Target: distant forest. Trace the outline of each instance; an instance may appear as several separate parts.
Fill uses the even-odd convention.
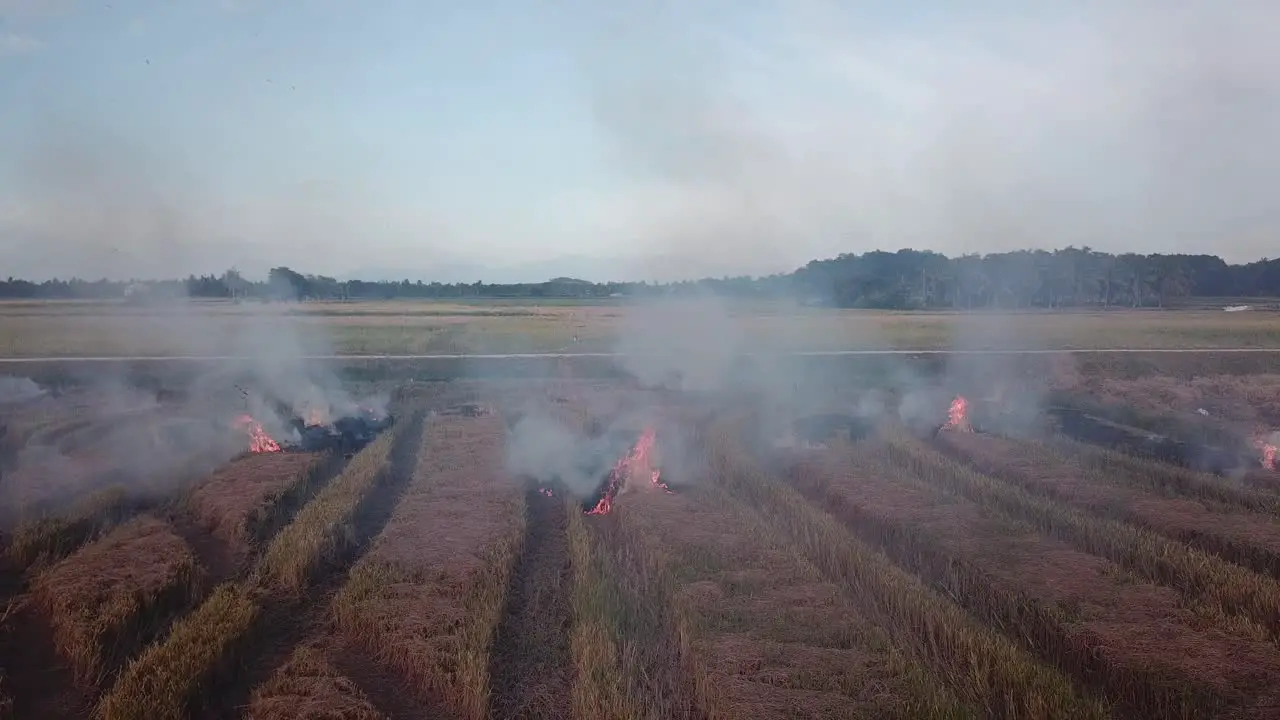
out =
[[[339,281],[330,277],[306,274],[284,266],[271,269],[265,281],[249,281],[234,270],[212,275],[165,281],[52,280],[38,283],[12,278],[0,282],[0,299],[120,299],[140,301],[177,296],[272,300],[454,299],[592,299],[705,293],[746,298],[795,298],[814,305],[877,309],[942,309],[1098,307],[1161,307],[1191,298],[1246,297],[1280,297],[1280,258],[1233,266],[1213,255],[1111,254],[1071,246],[1055,251],[1024,251],[950,258],[935,252],[905,249],[894,252],[876,251],[813,261],[793,272],[762,277],[728,277],[670,283],[594,282],[563,277],[539,283],[502,284],[393,281]]]

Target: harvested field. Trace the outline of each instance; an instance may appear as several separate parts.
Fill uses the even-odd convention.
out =
[[[489,673],[491,686],[489,716],[493,718],[541,718],[547,720],[571,717],[571,664],[569,641],[571,626],[569,589],[572,583],[567,530],[567,513],[575,510],[558,497],[546,497],[531,487],[524,496],[527,514],[525,535],[509,586],[502,620],[496,630]]]
[[[574,380],[568,366],[546,378],[411,382],[390,391],[397,423],[345,463],[335,453],[265,452],[234,457],[192,481],[184,474],[144,495],[86,484],[51,512],[11,526],[0,571],[0,717],[122,720],[307,717],[628,720],[700,720],[750,718],[1272,718],[1280,708],[1280,473],[1265,471],[1218,477],[1045,434],[1034,440],[945,431],[927,439],[908,433],[898,413],[864,423],[862,412],[903,398],[902,387],[777,388],[782,398],[709,390],[646,389],[633,381]],[[23,435],[73,454],[112,435],[75,413],[35,422]],[[1260,407],[1234,411],[1238,422],[1267,417],[1266,403],[1224,381],[1197,385],[1197,404],[1215,393]]]
[[[940,444],[949,454],[979,471],[1006,480],[1039,495],[1144,528],[1260,572],[1280,577],[1280,501],[1219,478],[1197,476],[1189,471],[1168,470],[1125,458],[1112,453],[1080,449],[1072,455],[1035,443],[1019,443],[998,437],[954,434],[940,439]],[[1175,485],[1179,476],[1189,479]]]
[[[881,461],[884,455],[862,448],[815,454],[789,466],[788,478],[795,488],[900,563],[912,570],[1039,656],[1137,716],[1206,717],[1227,708],[1272,701],[1266,683],[1280,671],[1280,653],[1257,629],[1207,626],[1203,616],[1171,590],[1134,577],[1118,565],[1037,533],[1036,528],[952,494]]]
[[[270,538],[279,527],[290,519],[290,514],[325,476],[326,472],[336,464],[333,458],[320,453],[254,453],[240,458],[216,472],[190,490],[188,502],[192,515],[206,529],[228,544],[241,556],[247,555],[253,547]]]
[[[450,717],[485,718],[493,688],[490,675],[489,652],[502,617],[507,587],[521,553],[527,524],[523,490],[503,469],[503,421],[495,416],[469,417],[439,415],[429,420],[413,479],[387,525],[370,550],[353,569],[336,602],[335,614],[342,631],[359,640],[374,658],[404,674],[423,695]]]
[[[354,682],[340,673],[330,662],[323,650],[304,645],[295,650],[288,662],[273,675],[269,682],[254,691],[247,715],[255,720],[304,720],[316,718],[340,718],[344,720],[388,720],[387,716],[377,710]]]
[[[123,525],[40,574],[34,584],[34,593],[49,615],[57,650],[72,666],[78,683],[95,687],[125,659],[156,636],[199,594],[200,574],[190,547],[166,523],[151,517],[140,517]]]
[[[936,690],[923,670],[903,657],[815,568],[797,557],[733,501],[715,493],[699,491],[675,497],[655,492],[629,497],[624,521],[637,524],[662,571],[670,574],[671,599],[677,606],[678,632],[687,638],[689,661],[695,675],[697,705],[712,717],[797,718],[857,717],[866,714],[899,717],[965,717],[973,712]]]

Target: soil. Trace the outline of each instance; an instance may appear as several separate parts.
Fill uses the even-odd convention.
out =
[[[569,592],[571,578],[565,502],[559,496],[546,497],[531,487],[526,493],[526,504],[529,509],[523,548],[508,590],[503,618],[498,628],[491,656],[490,681],[493,688],[489,716],[495,720],[522,718],[552,720],[570,717],[571,661],[569,642],[571,627]]]

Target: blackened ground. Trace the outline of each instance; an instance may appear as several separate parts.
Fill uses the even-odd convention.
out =
[[[572,572],[569,558],[566,506],[558,491],[548,498],[531,486],[527,494],[528,518],[523,550],[508,590],[503,618],[498,629],[490,667],[491,684],[490,719],[501,720],[518,718],[539,719],[570,718],[571,667],[570,634],[571,617],[569,592]]]
[[[1236,447],[1224,447],[1181,440],[1124,425],[1072,409],[1050,407],[1049,412],[1055,418],[1060,432],[1080,441],[1137,455],[1150,457],[1165,462],[1201,471],[1223,474],[1257,465],[1257,453],[1240,445]]]

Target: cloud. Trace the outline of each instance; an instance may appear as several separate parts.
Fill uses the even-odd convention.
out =
[[[39,50],[44,47],[44,43],[36,38],[19,34],[9,33],[0,36],[0,56],[11,57],[31,53]]]

